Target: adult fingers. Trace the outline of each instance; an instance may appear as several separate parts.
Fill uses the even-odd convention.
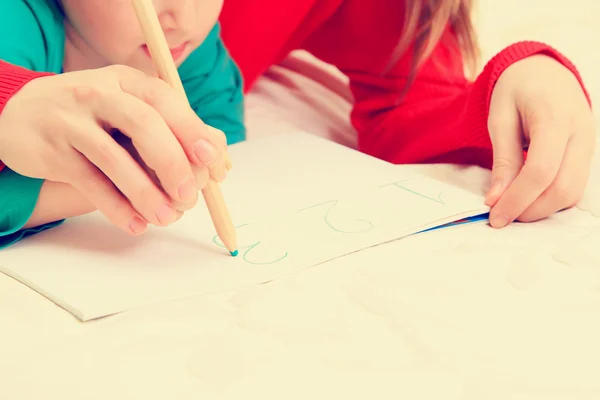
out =
[[[501,228],[512,222],[526,210],[550,185],[554,180],[560,168],[568,139],[568,135],[561,124],[552,124],[543,119],[538,119],[529,124],[531,131],[530,135],[532,139],[529,147],[527,160],[519,174],[494,206],[490,212],[490,222],[493,228]]]
[[[595,135],[580,134],[576,134],[569,140],[562,164],[555,179],[546,191],[541,194],[539,198],[518,217],[518,220],[522,222],[531,222],[540,220],[552,215],[559,211],[575,206],[582,196],[588,181],[590,171],[590,167],[594,152],[595,146]]]
[[[197,184],[197,190],[203,189],[206,185],[208,181],[209,177],[209,173],[207,168],[202,166],[197,166],[193,165],[192,168]],[[189,210],[195,207],[197,203],[196,201],[192,202],[175,202],[173,205],[176,211],[184,212]]]
[[[137,151],[148,167],[155,171],[165,192],[175,201],[195,201],[197,196],[196,185],[189,161],[181,146],[159,114],[150,106],[139,99],[125,93],[119,92],[100,93],[92,91],[91,94],[86,93],[87,99],[95,114],[96,118],[117,129],[123,134],[130,138]]]
[[[119,133],[113,137],[118,138],[118,143],[130,153],[133,158],[144,170],[149,177],[157,186],[162,188],[160,180],[153,169],[147,166],[137,150],[133,145],[130,139]],[[176,212],[186,211],[192,208],[196,205],[198,197],[197,194],[197,190],[200,190],[205,184],[206,178],[196,172],[197,169],[207,170],[205,167],[198,167],[192,164],[191,168],[194,175],[195,176],[196,188],[195,196],[191,199],[187,201],[178,201],[174,200],[170,203]]]
[[[83,123],[77,125],[77,131],[70,134],[70,142],[74,149],[78,151],[101,171],[128,200],[133,207],[140,213],[147,222],[158,225],[169,225],[175,218],[175,212],[171,206],[169,199],[125,149],[118,144],[110,135],[96,125]]]
[[[491,185],[486,195],[486,204],[489,206],[494,206],[500,197],[516,177],[520,171],[523,165],[523,140],[518,112],[511,97],[507,96],[501,96],[493,99],[490,108],[490,116],[488,120],[488,129],[493,149],[493,161]]]
[[[144,170],[149,177],[157,186],[161,187],[161,183],[155,172],[145,164],[144,160],[141,157],[129,138],[118,132],[113,135],[113,136],[122,147],[129,152],[132,157]],[[193,165],[191,167],[195,179],[197,191],[204,188],[209,178],[209,174],[206,167]],[[195,207],[198,197],[196,196],[193,200],[187,201],[175,201],[171,203],[177,214],[176,222],[181,217],[183,212],[187,211]]]
[[[125,232],[134,235],[139,235],[145,232],[147,228],[147,222],[134,208],[130,203],[104,174],[77,151],[72,151],[68,161],[67,175],[70,179],[69,183],[89,200],[111,223]]]
[[[175,90],[163,81],[157,78],[149,77],[142,79],[133,79],[129,76],[122,76],[120,83],[122,90],[144,101],[158,112],[177,139],[188,157],[194,164],[208,167],[212,177],[218,181],[224,179],[226,172],[226,163],[224,157],[224,149],[226,145],[226,137],[222,134],[216,134],[209,129],[189,105],[188,101]]]

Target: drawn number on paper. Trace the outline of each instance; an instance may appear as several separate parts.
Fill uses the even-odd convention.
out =
[[[257,265],[267,265],[274,264],[285,259],[288,255],[287,251],[277,259],[266,261],[257,261],[250,258],[252,251],[262,244],[260,240],[250,245],[238,249],[243,252],[242,255],[243,260],[250,264]],[[224,248],[225,247],[218,238],[218,234],[213,237],[213,242],[217,245]],[[246,224],[235,227],[236,229],[245,227],[251,224]]]
[[[412,194],[429,200],[435,202],[439,204],[446,205],[442,199],[443,191],[439,192],[436,197],[431,197],[417,191],[413,190],[409,188],[406,185],[402,184],[408,180],[403,180],[380,186],[381,187],[395,186],[396,187]]]
[[[369,231],[374,228],[374,225],[369,221],[361,219],[355,220],[359,226],[354,230],[345,230],[331,222],[329,215],[333,208],[337,206],[339,200],[332,200],[327,202],[321,203],[305,208],[298,210],[299,212],[320,207],[324,207],[327,206],[323,219],[324,223],[331,229],[337,232],[350,234],[365,233]]]

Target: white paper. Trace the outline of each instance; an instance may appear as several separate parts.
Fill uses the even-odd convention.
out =
[[[29,286],[84,321],[162,302],[265,282],[347,254],[466,217],[488,212],[481,197],[423,176],[407,175],[403,169],[308,134],[292,133],[244,142],[230,147],[233,169],[222,188],[237,230],[239,257],[231,257],[216,237],[210,218],[202,201],[178,222],[167,228],[152,228],[141,237],[132,238],[113,227],[98,213],[72,219],[59,227],[31,237],[0,252],[0,270]]]

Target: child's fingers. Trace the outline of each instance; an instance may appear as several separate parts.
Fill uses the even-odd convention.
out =
[[[139,235],[145,232],[147,228],[147,223],[144,219],[133,207],[130,203],[115,187],[110,180],[83,156],[77,152],[72,152],[69,167],[68,173],[71,179],[70,184],[87,198],[111,223],[127,233],[134,235]]]
[[[570,139],[559,171],[555,179],[545,192],[527,209],[519,216],[518,220],[522,222],[531,222],[543,219],[557,212],[574,206],[578,203],[584,192],[590,172],[590,165],[592,160],[595,147],[595,139],[594,135],[576,134]]]
[[[203,165],[211,168],[215,171],[213,177],[218,180],[222,179],[226,170],[221,149],[226,143],[224,135],[216,135],[211,133],[206,124],[200,119],[189,105],[186,99],[160,79],[154,78],[137,79],[137,75],[133,74],[132,76],[123,76],[120,82],[122,90],[142,100],[154,108],[164,120],[183,148],[189,160],[198,165]]]
[[[72,134],[70,141],[73,147],[85,157],[101,171],[129,201],[134,208],[141,214],[146,221],[158,225],[169,225],[175,218],[175,211],[170,205],[170,199],[151,179],[129,153],[104,131],[94,124],[82,124],[74,128],[78,130]],[[79,182],[78,185],[89,189],[89,185],[84,182]],[[85,175],[77,175],[78,179],[85,180]]]
[[[490,188],[486,194],[486,204],[492,208],[519,173],[524,164],[523,147],[523,136],[521,132],[521,126],[520,117],[511,94],[507,93],[505,88],[500,87],[493,92],[490,104],[490,109],[488,121],[488,129],[493,149],[493,163]]]
[[[227,142],[225,134],[220,130],[208,125],[205,125],[211,135],[215,137],[215,141],[221,143],[220,150],[223,156],[218,166],[216,162],[214,165],[207,166],[209,167],[210,176],[217,181],[221,181],[225,179],[227,173],[232,167],[231,161],[227,152]]]
[[[534,203],[537,198],[551,185],[559,171],[564,154],[568,139],[568,135],[564,133],[564,126],[541,123],[535,130],[543,130],[537,134],[531,133],[532,140],[529,148],[527,161],[519,174],[506,191],[490,211],[490,221],[493,227],[503,227],[512,222]]]

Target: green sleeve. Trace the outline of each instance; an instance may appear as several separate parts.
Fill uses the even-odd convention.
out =
[[[60,69],[56,70],[62,63],[64,40],[61,27],[61,18],[56,9],[46,0],[0,0],[0,56],[1,60],[35,71],[44,72],[60,72]],[[34,211],[43,180],[22,176],[6,167],[0,171],[0,250],[28,236],[60,224],[63,221],[59,221],[30,229],[21,229]]]
[[[27,229],[21,229],[27,222],[31,216],[36,205],[40,189],[43,181],[36,179],[26,178],[5,167],[0,174],[0,250],[15,243],[28,236],[59,225],[63,221],[58,221],[33,228]]]
[[[65,39],[63,21],[63,17],[54,0],[0,0],[0,59],[5,61],[34,71],[60,73],[64,57],[64,49]]]
[[[205,40],[184,62],[179,68],[179,72],[190,103],[197,115],[207,124],[221,130],[227,135],[228,145],[245,140],[246,136],[246,130],[244,120],[244,102],[242,77],[239,69],[229,54],[220,37],[220,26],[217,22]]]

